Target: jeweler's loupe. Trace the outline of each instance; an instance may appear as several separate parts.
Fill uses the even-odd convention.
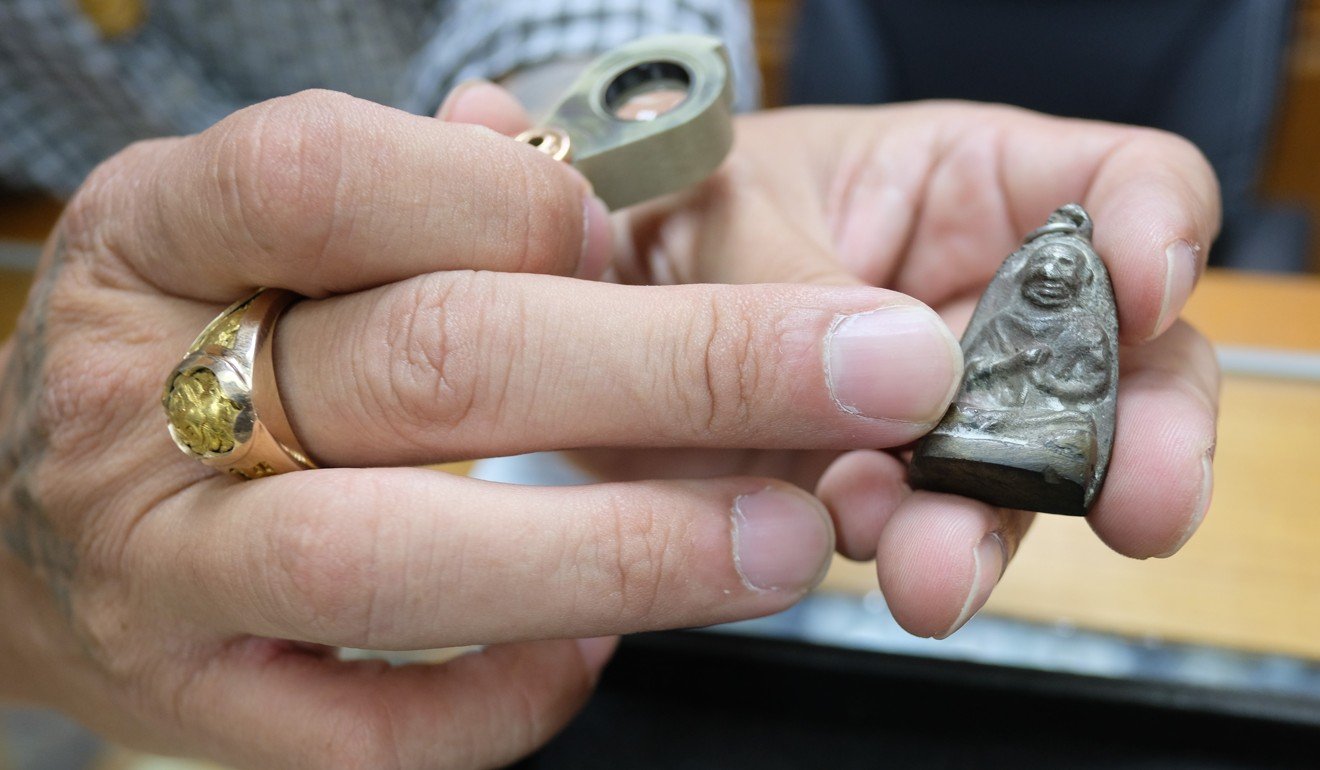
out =
[[[718,167],[732,146],[732,87],[729,62],[724,46],[715,38],[690,35],[667,35],[642,39],[601,56],[588,67],[540,125],[521,134],[518,139],[576,167],[592,184],[597,195],[613,210],[686,188],[704,179]]]

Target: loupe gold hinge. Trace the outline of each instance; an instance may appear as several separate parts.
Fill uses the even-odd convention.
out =
[[[732,146],[732,77],[727,53],[718,38],[692,35],[666,35],[641,39],[601,56],[588,66],[542,124],[519,135],[518,139],[576,167],[592,184],[596,193],[611,209],[618,209],[686,188],[705,179],[720,165]]]

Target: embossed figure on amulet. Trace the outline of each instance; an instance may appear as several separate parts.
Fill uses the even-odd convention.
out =
[[[963,495],[1002,507],[1085,516],[1103,483],[1112,448],[1118,380],[1118,333],[1116,308],[1108,273],[1091,244],[1092,222],[1082,206],[1071,204],[1059,208],[1006,259],[983,295],[962,339],[966,370],[959,393],[940,424],[917,444],[909,471],[912,487]]]

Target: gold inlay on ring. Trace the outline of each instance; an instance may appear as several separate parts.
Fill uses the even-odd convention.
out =
[[[180,440],[196,454],[222,454],[233,449],[236,442],[235,427],[243,408],[225,394],[214,372],[203,367],[178,374],[174,379],[168,399],[167,410],[170,422]]]

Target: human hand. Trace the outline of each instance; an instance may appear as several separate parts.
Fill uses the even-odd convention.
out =
[[[842,448],[905,444],[946,407],[959,373],[957,345],[933,312],[901,294],[869,287],[733,286],[628,287],[568,278],[598,275],[610,258],[606,218],[579,176],[564,165],[480,127],[449,125],[334,94],[310,92],[257,105],[196,136],[136,144],[99,168],[69,205],[45,256],[19,330],[3,354],[0,603],[9,621],[0,630],[0,694],[58,707],[109,736],[148,749],[197,754],[251,767],[454,767],[504,764],[549,738],[582,703],[613,646],[612,633],[727,621],[781,611],[819,580],[833,547],[832,524],[821,502],[779,480],[749,477],[624,483],[556,489],[505,486],[401,466],[572,446]],[[225,305],[264,285],[307,295],[275,327],[274,367],[295,434],[324,468],[242,482],[185,458],[169,442],[159,404],[164,379],[195,336]],[[411,649],[491,644],[445,665],[389,667],[377,661],[340,661],[331,646]],[[865,387],[870,419],[838,407],[837,393],[858,393],[853,380],[829,387],[823,361],[855,369],[857,358],[895,361],[892,374]],[[865,320],[879,316],[899,320],[876,332]],[[859,329],[830,335],[851,317]]]
[[[926,103],[875,108],[809,108],[766,112],[739,117],[734,150],[720,172],[695,190],[616,215],[622,236],[613,276],[628,283],[755,283],[773,281],[885,286],[930,304],[958,331],[965,326],[977,299],[1002,261],[1054,209],[1065,202],[1083,203],[1095,220],[1095,247],[1108,264],[1116,295],[1123,344],[1117,427],[1108,480],[1087,522],[1117,552],[1136,558],[1172,555],[1193,535],[1210,502],[1219,372],[1209,343],[1177,317],[1198,278],[1220,217],[1216,180],[1207,162],[1188,141],[1154,130],[1048,117],[1013,108],[963,103]],[[835,520],[840,552],[854,559],[877,559],[879,584],[897,621],[916,635],[944,637],[956,630],[985,603],[1033,518],[1031,513],[996,509],[972,500],[908,489],[903,458],[889,450],[843,452],[595,452],[586,459],[598,473],[615,478],[754,472],[785,478],[817,491]],[[453,116],[512,132],[526,126],[526,117],[508,96],[484,87],[463,102]],[[888,379],[883,358],[867,369],[846,374],[862,383]]]

